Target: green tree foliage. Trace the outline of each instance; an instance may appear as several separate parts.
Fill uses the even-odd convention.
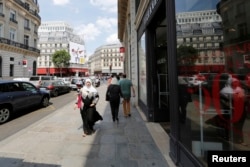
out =
[[[177,49],[177,57],[178,65],[194,65],[196,61],[199,57],[197,49],[196,49],[191,46],[186,46],[182,45],[178,48]]]
[[[52,56],[52,60],[53,64],[57,67],[62,67],[60,68],[64,67],[68,67],[69,65],[70,58],[70,54],[65,50],[61,50],[54,52],[54,54]]]

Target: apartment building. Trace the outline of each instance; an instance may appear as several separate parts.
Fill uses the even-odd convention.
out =
[[[123,69],[124,53],[124,48],[120,45],[122,44],[109,44],[98,47],[95,51],[94,54],[89,57],[89,69],[90,75],[101,75],[118,74],[123,73]]]
[[[42,75],[54,75],[73,76],[77,75],[78,76],[85,76],[88,72],[88,68],[86,62],[86,53],[84,41],[81,36],[76,34],[71,26],[67,23],[63,21],[46,21],[41,23],[41,25],[38,30],[38,34],[39,38],[38,47],[41,51],[40,55],[37,60],[37,74]],[[55,67],[52,61],[52,56],[54,53],[54,51],[65,50],[69,53],[71,57],[69,66]]]
[[[39,6],[37,0],[0,0],[0,77],[7,79],[15,77],[27,77],[31,75],[35,75],[36,73],[37,61],[40,51],[37,47],[38,39],[38,28],[41,23],[41,18],[39,15]]]
[[[197,50],[198,54],[197,60],[194,60],[194,64],[187,69],[185,67],[187,63],[187,60],[179,60],[179,66],[181,73],[185,74],[189,74],[203,72],[223,72],[225,69],[225,61],[224,52],[220,49],[222,49],[223,39],[223,35],[222,20],[220,15],[214,10],[204,10],[206,11],[185,12],[181,12],[176,14],[176,18],[177,42],[177,47],[184,46],[190,46]]]

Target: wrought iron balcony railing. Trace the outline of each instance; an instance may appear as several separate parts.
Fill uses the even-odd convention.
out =
[[[32,47],[29,46],[24,44],[13,41],[5,38],[0,37],[0,44],[5,44],[20,48],[35,52],[40,54],[40,50],[36,48]]]
[[[38,18],[39,18],[40,21],[41,19],[41,18],[36,11],[33,10],[28,7],[30,6],[28,6],[23,2],[20,0],[14,0],[15,2],[21,6],[27,11]]]

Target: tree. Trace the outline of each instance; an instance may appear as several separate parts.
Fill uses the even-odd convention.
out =
[[[54,54],[52,56],[52,61],[54,65],[58,68],[60,68],[60,74],[62,78],[62,68],[64,67],[68,67],[69,65],[70,58],[70,54],[65,50],[61,50],[54,52]]]
[[[189,65],[194,65],[196,61],[199,57],[197,49],[196,49],[191,46],[187,46],[181,45],[177,50],[177,57],[178,65],[183,65],[187,66],[187,65],[191,66]]]

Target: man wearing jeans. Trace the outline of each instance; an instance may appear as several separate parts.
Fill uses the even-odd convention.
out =
[[[123,109],[124,115],[125,117],[129,116],[129,117],[131,116],[130,109],[130,104],[131,92],[132,89],[133,93],[133,97],[135,97],[135,91],[132,83],[131,80],[130,80],[126,78],[126,74],[123,74],[123,79],[121,79],[119,83],[120,85],[123,96]]]

